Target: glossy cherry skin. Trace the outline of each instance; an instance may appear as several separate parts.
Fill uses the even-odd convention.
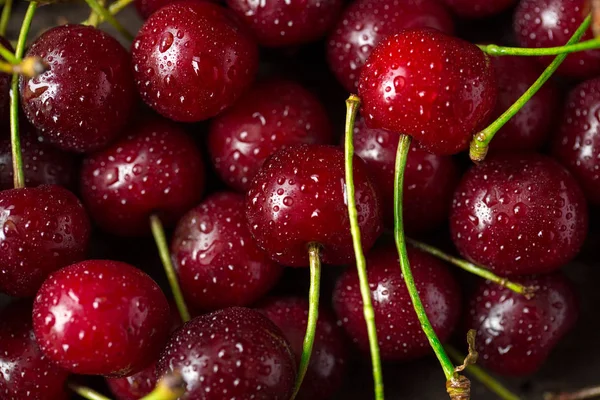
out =
[[[157,214],[166,226],[174,225],[180,217],[200,200],[204,189],[204,168],[201,155],[194,142],[181,127],[169,121],[158,119],[149,119],[132,127],[128,135],[104,150],[88,156],[84,159],[81,174],[81,191],[84,202],[95,222],[106,231],[117,235],[128,236],[144,235],[150,232],[149,217],[153,214]]]
[[[23,109],[29,120],[49,142],[64,150],[79,152],[90,152],[103,147],[120,135],[128,120],[134,104],[135,92],[128,53],[116,39],[93,27],[80,25],[65,25],[50,29],[40,36],[27,51],[26,56],[39,56],[50,65],[50,69],[36,78],[20,80],[20,96]]]
[[[226,9],[208,2],[189,1],[174,3],[164,7],[149,17],[138,33],[133,43],[132,54],[135,81],[142,99],[153,109],[164,116],[177,121],[190,122],[205,120],[218,114],[236,101],[253,80],[258,64],[258,55],[257,48],[250,35],[240,27],[237,20]]]
[[[246,214],[251,232],[257,243],[275,261],[288,266],[309,266],[307,245],[314,242],[321,245],[320,257],[323,262],[329,264],[345,264],[354,258],[347,206],[344,198],[346,191],[343,150],[331,146],[317,145],[300,145],[279,151],[267,160],[251,184],[246,199]],[[354,184],[359,226],[361,230],[363,250],[370,249],[382,230],[381,206],[375,186],[371,183],[365,163],[358,157],[354,157]]]
[[[468,18],[483,18],[492,16],[508,9],[519,1],[517,0],[444,0],[447,6],[458,16]]]
[[[553,140],[552,153],[577,179],[589,202],[594,205],[600,205],[600,136],[599,131],[600,83],[600,79],[596,78],[582,83],[572,89],[567,97],[559,128]]]
[[[86,254],[90,233],[90,222],[83,207],[75,195],[60,186],[52,185],[46,185],[35,188],[10,189],[0,192],[0,249],[2,256],[0,260],[0,291],[15,297],[29,297],[34,295],[49,274],[72,263],[82,260]]]
[[[303,381],[301,389],[296,398],[300,400],[324,400],[332,398],[341,386],[345,375],[347,362],[347,351],[345,345],[345,339],[340,329],[337,325],[334,315],[325,309],[320,309],[317,323],[314,343],[310,361],[306,375]],[[277,298],[270,298],[261,303],[258,308],[262,312],[279,327],[290,344],[296,358],[296,363],[300,363],[307,322],[309,305],[307,299],[295,297],[281,297]]]
[[[344,11],[328,39],[327,46],[327,59],[331,69],[347,91],[355,93],[358,87],[358,82],[362,68],[375,47],[380,41],[390,35],[399,33],[404,29],[428,27],[434,28],[451,35],[455,29],[452,17],[446,8],[437,0],[357,0],[349,5]]]
[[[146,274],[137,268],[121,262],[104,260],[87,260],[62,269],[50,275],[39,290],[34,302],[33,321],[35,335],[42,350],[49,359],[68,371],[79,374],[112,376],[117,377],[130,375],[142,370],[155,360],[165,343],[169,332],[169,305],[159,286]]]
[[[209,133],[208,144],[213,164],[223,181],[236,190],[245,192],[266,158],[281,149],[294,144],[330,144],[332,140],[332,128],[324,107],[314,95],[300,85],[291,81],[279,80],[275,79],[258,84],[233,106],[213,120]]]
[[[455,193],[450,218],[452,238],[459,252],[468,259],[487,266],[499,275],[544,273],[552,271],[564,265],[578,253],[587,233],[588,217],[587,206],[582,192],[572,175],[563,167],[551,158],[536,154],[505,154],[486,158],[485,162],[470,169],[463,177]]]
[[[466,149],[473,134],[487,119],[493,110],[497,92],[494,72],[489,58],[474,45],[432,29],[414,29],[387,37],[373,51],[362,71],[359,86],[359,95],[362,100],[362,113],[368,127],[388,130],[413,136],[427,150],[435,154],[452,154]]]
[[[421,149],[417,146],[411,146],[404,175],[404,197],[403,201],[405,230],[410,233],[423,233],[439,227],[447,220],[453,195],[460,177],[458,167],[452,157],[435,155]],[[388,226],[393,226],[394,194],[394,176],[396,152],[400,134],[394,132],[378,129],[369,129],[362,118],[356,121],[354,132],[354,138],[355,153],[365,161],[371,177],[379,190],[383,208],[384,220]]]
[[[6,400],[46,399],[59,400],[65,400],[69,398],[66,392],[65,384],[69,374],[52,363],[40,350],[34,335],[31,318],[32,307],[30,301],[21,301],[9,304],[0,314],[0,396]]]
[[[137,400],[143,397],[152,391],[155,387],[157,382],[156,375],[156,363],[153,363],[141,371],[133,375],[127,377],[117,378],[111,378],[105,379],[110,390],[117,400]]]
[[[292,394],[296,372],[295,360],[289,344],[278,327],[260,312],[245,308],[232,307],[194,318],[185,324],[173,334],[161,355],[157,367],[157,375],[161,376],[170,370],[180,370],[186,385],[186,394],[182,399],[220,400],[224,398],[246,399],[251,398],[258,400],[288,400]]]
[[[481,281],[470,299],[467,317],[467,328],[477,330],[476,347],[479,354],[478,363],[493,372],[501,375],[522,376],[531,375],[539,369],[555,346],[574,325],[580,312],[574,290],[569,281],[560,272],[536,277],[518,277],[517,281],[524,284],[539,287],[533,298],[528,300],[524,297],[494,283],[487,281]]]
[[[516,10],[514,18],[514,29],[517,39],[522,47],[552,47],[565,45],[581,24],[589,12],[589,1],[585,0],[521,0]],[[590,50],[569,54],[565,60],[558,69],[558,73],[578,79],[592,78],[600,73],[600,50]],[[549,64],[555,57],[550,56],[536,58],[545,66]],[[593,32],[589,28],[580,41],[585,41],[593,38]]]
[[[421,328],[411,302],[410,297],[400,270],[397,251],[393,245],[386,245],[375,249],[367,255],[367,274],[372,296],[380,351],[382,359],[387,360],[402,361],[414,359],[432,353],[427,339]],[[409,261],[416,285],[430,321],[441,342],[447,340],[458,322],[461,308],[461,296],[459,287],[447,268],[442,262],[425,253],[412,248],[408,248]],[[333,295],[333,304],[341,325],[358,348],[367,353],[369,349],[368,335],[363,313],[363,305],[359,287],[359,279],[355,268],[348,268],[336,283]]]

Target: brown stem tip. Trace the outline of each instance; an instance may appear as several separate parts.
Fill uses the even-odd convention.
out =
[[[471,384],[469,379],[464,376],[456,374],[446,382],[446,389],[449,396],[451,400],[470,400],[470,394]]]

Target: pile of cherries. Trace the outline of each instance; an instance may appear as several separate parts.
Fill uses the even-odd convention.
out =
[[[555,346],[575,326],[579,308],[576,288],[560,270],[580,253],[588,231],[588,208],[600,206],[600,49],[569,54],[554,76],[498,132],[483,163],[472,164],[463,155],[474,135],[495,120],[533,84],[553,57],[491,56],[453,33],[469,19],[486,19],[502,12],[514,15],[513,40],[523,48],[563,46],[591,11],[587,0],[227,0],[226,4],[200,0],[133,0],[144,22],[128,49],[96,26],[73,24],[52,27],[30,41],[24,56],[38,56],[48,65],[45,73],[18,78],[18,117],[9,118],[11,75],[0,74],[0,271],[0,291],[14,299],[0,311],[0,400],[58,400],[73,397],[72,389],[88,375],[104,376],[106,384],[93,387],[118,400],[143,399],[170,373],[182,377],[186,399],[292,399],[308,320],[309,301],[305,292],[312,249],[317,249],[325,276],[336,283],[324,286],[310,363],[296,399],[335,399],[353,362],[369,363],[369,342],[349,217],[342,127],[343,94],[357,93],[363,104],[354,128],[354,195],[382,361],[407,362],[433,354],[415,312],[391,237],[394,226],[394,176],[398,143],[406,134],[413,137],[404,175],[403,208],[406,233],[425,242],[451,242],[462,257],[514,282],[536,290],[531,297],[479,278],[473,287],[465,286],[451,266],[419,248],[408,247],[411,270],[428,318],[441,341],[462,343],[468,329],[476,330],[477,365],[500,376],[527,376],[537,372]],[[160,259],[152,240],[153,220],[167,228],[170,259],[191,318],[179,313],[162,272],[150,267]],[[324,76],[316,89],[289,78],[296,59],[308,50],[327,55],[304,75]],[[14,186],[14,165],[22,164],[25,187]],[[15,122],[19,122],[20,151],[15,145]],[[581,40],[592,39],[591,28]]]

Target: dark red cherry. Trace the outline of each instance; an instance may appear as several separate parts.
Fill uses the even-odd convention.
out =
[[[132,55],[135,82],[143,100],[156,111],[172,120],[190,122],[205,120],[218,114],[236,101],[253,80],[258,64],[258,52],[250,34],[243,30],[227,9],[208,2],[188,1],[174,3],[164,7],[149,17],[138,33],[133,44]]]
[[[138,373],[157,358],[166,341],[169,331],[169,305],[159,286],[144,272],[125,263],[105,260],[89,260],[66,267],[50,275],[39,290],[34,303],[33,322],[36,337],[44,354],[62,368],[77,374],[102,375],[119,377]]]
[[[204,189],[204,168],[201,155],[195,144],[182,128],[172,122],[160,119],[150,119],[133,126],[129,134],[103,151],[90,155],[84,160],[81,173],[82,196],[88,210],[98,225],[108,232],[119,235],[128,236],[143,235],[150,231],[148,219],[153,214],[157,214],[165,225],[172,225],[187,211],[199,201]]]
[[[323,37],[335,23],[342,6],[342,0],[305,0],[271,1],[258,2],[251,0],[226,0],[227,4],[252,30],[260,45],[270,47],[277,47],[297,45],[313,41]]]
[[[599,129],[600,117],[600,79],[596,78],[582,83],[572,89],[567,98],[559,129],[553,140],[553,154],[563,165],[567,167],[578,181],[589,202],[594,205],[600,205],[600,133]]]
[[[517,0],[444,0],[447,6],[458,16],[468,18],[483,18],[492,16],[508,9],[519,1]]]
[[[344,88],[350,92],[356,92],[361,70],[376,45],[383,39],[390,35],[398,33],[405,29],[428,27],[434,28],[446,33],[451,34],[454,30],[454,25],[452,17],[443,5],[437,0],[357,0],[349,5],[344,11],[328,40],[327,47],[327,59],[330,67]]]
[[[292,394],[296,372],[294,357],[288,343],[279,329],[266,317],[259,312],[246,308],[234,307],[197,317],[188,322],[173,334],[161,355],[157,367],[157,375],[161,376],[170,370],[179,370],[182,374],[187,387],[186,395],[182,399],[221,400],[225,398],[267,400],[288,400]]]
[[[51,363],[48,359],[40,350],[34,335],[31,318],[32,307],[30,301],[20,301],[8,305],[0,314],[0,398],[8,400],[47,399],[58,400],[67,400],[68,398],[65,388],[65,383],[68,376],[67,372]]]
[[[452,157],[435,155],[421,149],[417,146],[411,146],[404,175],[404,197],[403,201],[405,230],[410,233],[421,233],[429,231],[438,227],[446,221],[448,217],[453,194],[460,177],[458,168]],[[395,158],[399,137],[399,133],[378,129],[369,129],[362,118],[356,121],[354,132],[355,153],[365,161],[371,177],[376,184],[381,196],[383,208],[384,220],[388,226],[393,226],[393,211]]]
[[[279,151],[266,161],[251,184],[246,199],[246,213],[250,229],[259,247],[263,248],[271,258],[284,265],[293,266],[309,266],[307,245],[314,241],[321,245],[321,260],[328,264],[344,264],[353,259],[354,255],[347,208],[345,199],[346,191],[343,150],[331,146],[317,145],[299,145]],[[363,248],[368,252],[381,232],[382,224],[381,207],[375,187],[371,182],[365,164],[359,157],[354,157],[354,170],[355,196]]]
[[[488,267],[500,275],[550,272],[564,265],[578,253],[586,236],[588,212],[584,196],[571,174],[555,161],[548,157],[536,154],[506,154],[488,157],[484,163],[473,167],[465,174],[455,193],[451,212],[450,221],[453,241],[460,253],[465,257]]]
[[[8,127],[9,113],[10,89],[11,81],[11,75],[4,73],[0,73],[0,121],[5,121],[3,124]],[[13,47],[7,39],[0,35],[0,44],[10,51],[14,51]],[[4,58],[0,57],[0,59],[4,61]]]
[[[386,360],[409,360],[429,354],[431,349],[413,308],[408,291],[401,273],[396,249],[392,244],[375,249],[367,255],[367,275],[373,301],[379,346],[382,358]],[[441,342],[448,339],[459,319],[461,308],[461,295],[457,283],[445,265],[437,259],[416,249],[408,248],[408,255],[415,282],[430,321]],[[351,267],[338,279],[333,295],[334,307],[341,325],[356,345],[363,351],[368,353],[369,349],[368,335],[363,313],[363,305],[359,287],[359,280],[356,269]]]
[[[329,144],[332,140],[332,128],[324,107],[315,96],[298,84],[290,81],[278,80],[271,80],[257,85],[251,90],[231,108],[213,120],[209,133],[208,144],[214,166],[222,179],[230,186],[239,191],[245,191],[267,157],[279,150],[290,145],[306,143]]]
[[[491,371],[502,375],[521,376],[531,375],[538,370],[554,347],[575,324],[579,311],[574,290],[570,283],[562,274],[556,273],[535,277],[518,277],[516,281],[529,286],[535,286],[539,288],[532,299],[528,300],[524,297],[494,283],[487,281],[481,281],[470,299],[467,317],[467,329],[477,329],[476,347],[479,354],[478,363]]]
[[[496,134],[490,146],[490,151],[536,150],[544,144],[554,125],[556,115],[561,103],[559,91],[553,81],[548,81],[542,87]],[[498,95],[495,109],[491,119],[495,119],[508,109],[531,85],[540,75],[541,69],[535,61],[525,57],[502,56],[504,57],[493,57],[492,62],[495,70],[498,87]]]
[[[321,400],[331,399],[342,385],[345,374],[347,362],[347,352],[345,346],[345,338],[336,323],[336,319],[328,310],[320,309],[311,359],[301,389],[296,398],[300,400]],[[299,364],[301,357],[308,316],[308,301],[303,298],[291,297],[269,298],[261,303],[258,309],[262,312],[281,329],[285,337],[289,342]]]
[[[521,0],[516,10],[514,18],[514,29],[517,39],[522,47],[551,47],[564,45],[575,32],[589,12],[589,0]],[[570,54],[560,66],[557,72],[578,79],[592,78],[600,73],[600,50],[589,50]],[[550,56],[537,58],[543,65],[548,65],[555,57]],[[593,34],[590,28],[580,40],[585,41],[593,38]]]
[[[404,32],[386,38],[376,47],[362,70],[359,87],[359,94],[362,100],[362,114],[366,121],[367,126],[407,134],[419,141],[424,148],[436,154],[452,154],[466,149],[473,134],[487,119],[493,110],[496,99],[496,84],[493,68],[488,57],[474,45],[432,29],[405,30]]]
[[[90,222],[83,207],[75,195],[60,186],[52,185],[46,185],[35,188],[23,188],[0,191],[0,265],[0,291],[12,296],[23,297],[33,296],[50,273],[84,258],[87,250],[90,232]]]
[[[129,56],[127,52],[116,39],[93,27],[80,25],[64,25],[48,30],[35,40],[25,55],[30,56],[39,56],[50,65],[49,70],[36,78],[21,80],[20,91],[22,106],[29,120],[49,142],[64,150],[80,152],[89,152],[105,146],[119,136],[127,122],[134,103],[135,95]]]
[[[120,378],[111,378],[105,379],[110,390],[117,400],[137,400],[143,397],[152,391],[155,387],[157,382],[156,375],[156,363],[153,363],[136,374]]]

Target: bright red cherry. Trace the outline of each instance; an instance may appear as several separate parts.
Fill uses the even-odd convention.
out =
[[[483,18],[492,16],[508,9],[515,4],[516,4],[517,0],[444,0],[444,1],[454,13],[461,17],[470,18]]]
[[[157,112],[176,121],[193,122],[207,119],[218,114],[236,101],[253,80],[258,64],[258,55],[257,48],[250,35],[242,29],[228,10],[208,2],[189,1],[174,3],[164,7],[149,17],[138,33],[133,44],[132,53],[135,80],[142,99]]]
[[[496,84],[493,68],[488,57],[474,45],[432,29],[407,30],[386,38],[376,47],[362,70],[358,93],[362,100],[362,114],[366,121],[367,126],[407,134],[419,141],[424,148],[436,154],[452,154],[466,149],[473,134],[487,119],[493,110],[496,99]]]
[[[53,28],[42,34],[31,46],[26,54],[28,56],[39,56],[51,66],[48,71],[35,78],[21,80],[20,91],[22,106],[29,120],[49,142],[64,150],[80,152],[89,152],[105,146],[119,136],[127,122],[134,103],[135,90],[133,86],[129,55],[117,40],[100,30],[89,26],[77,25],[66,25]]]
[[[452,17],[445,7],[437,0],[357,0],[349,5],[344,11],[328,40],[327,47],[327,59],[331,69],[347,91],[355,93],[358,87],[358,82],[362,68],[376,45],[383,39],[390,35],[396,34],[406,29],[430,27],[452,35],[454,28]]]
[[[532,299],[528,300],[524,297],[489,281],[481,281],[471,298],[467,318],[467,328],[477,330],[476,345],[479,354],[478,363],[491,371],[502,375],[519,376],[529,376],[539,369],[555,346],[575,324],[579,311],[574,290],[569,281],[562,274],[556,273],[534,277],[519,277],[516,281],[529,286],[535,286],[539,288]]]
[[[296,373],[295,360],[288,343],[279,329],[266,317],[257,311],[244,308],[234,307],[197,317],[188,322],[173,334],[159,360],[156,373],[160,376],[170,370],[179,370],[182,374],[187,387],[185,399],[221,400],[225,398],[268,400],[288,400],[292,394]]]
[[[420,357],[431,353],[431,349],[413,308],[408,291],[401,273],[396,249],[392,244],[375,249],[367,255],[367,275],[373,301],[379,346],[382,358],[386,360],[408,360]],[[408,255],[416,285],[430,321],[441,342],[447,340],[458,322],[461,309],[461,296],[459,287],[446,266],[434,257],[415,249],[409,247]],[[335,311],[342,326],[356,345],[364,352],[369,352],[368,335],[363,313],[363,305],[359,287],[359,278],[355,268],[349,268],[339,279],[334,289],[333,300]]]
[[[230,186],[239,191],[247,190],[251,181],[267,157],[287,146],[305,143],[328,144],[332,142],[332,128],[324,107],[315,96],[298,84],[290,81],[280,80],[272,80],[259,84],[251,90],[231,108],[213,120],[209,133],[208,144],[214,166],[222,179]]]
[[[143,397],[152,391],[155,387],[157,382],[156,375],[156,363],[152,363],[152,364],[136,374],[120,378],[111,378],[105,379],[110,390],[117,400],[137,400]]]
[[[354,255],[347,208],[345,199],[346,193],[344,166],[344,154],[342,150],[331,146],[317,145],[300,145],[279,151],[266,161],[251,184],[246,201],[246,213],[250,229],[259,247],[263,248],[271,258],[284,265],[293,266],[309,266],[307,245],[313,242],[321,245],[321,260],[328,264],[344,264],[353,259]],[[371,248],[381,231],[382,225],[381,208],[376,190],[369,178],[366,166],[358,156],[354,158],[354,178],[359,225],[361,229],[363,247],[366,251]]]
[[[204,189],[204,168],[201,155],[195,144],[182,128],[172,122],[160,119],[149,119],[134,126],[131,130],[130,134],[103,151],[90,155],[84,160],[81,173],[81,182],[83,199],[91,215],[98,225],[108,232],[124,236],[133,236],[146,234],[150,231],[148,219],[153,214],[157,214],[165,225],[172,225],[187,211],[199,201]]]
[[[52,185],[46,185],[35,188],[23,188],[0,191],[0,265],[0,291],[12,296],[23,297],[33,296],[50,273],[85,258],[90,234],[90,222],[83,207],[75,195],[60,186]]]
[[[450,220],[453,241],[461,254],[465,257],[488,267],[500,275],[544,273],[560,268],[578,253],[586,236],[588,212],[584,196],[571,174],[555,161],[546,156],[535,154],[505,154],[488,157],[485,162],[470,169],[464,176],[455,193]]]
[[[42,350],[50,360],[68,371],[79,374],[114,376],[118,377],[130,375],[140,371],[156,359],[164,345],[169,331],[169,305],[159,286],[144,272],[125,263],[105,260],[88,260],[62,269],[50,275],[39,290],[34,303],[33,320],[35,335]]]

